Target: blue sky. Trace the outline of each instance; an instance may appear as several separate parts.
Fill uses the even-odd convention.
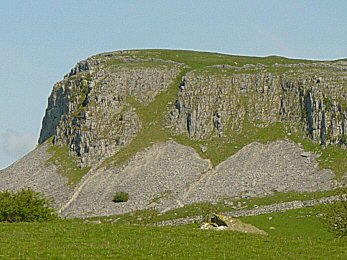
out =
[[[149,48],[159,48],[204,50],[216,52],[261,56],[275,55],[312,59],[334,59],[347,57],[347,1],[312,1],[308,0],[296,1],[267,0],[259,1],[196,1],[192,0],[186,1],[142,1],[120,0],[108,1],[40,0],[32,1],[0,0],[0,134],[0,169],[5,167],[35,147],[50,92],[54,83],[61,79],[79,60],[100,52],[124,49]]]

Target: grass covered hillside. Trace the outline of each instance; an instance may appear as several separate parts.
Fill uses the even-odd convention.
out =
[[[1,214],[10,217],[11,222],[0,222],[0,259],[102,259],[106,258],[125,259],[347,259],[346,239],[347,123],[347,60],[327,61],[315,61],[291,59],[277,56],[251,57],[179,50],[130,50],[98,54],[80,62],[53,87],[43,121],[38,147],[0,173],[0,191],[5,191],[0,199]],[[29,204],[14,193],[27,187],[24,191],[39,197],[46,217],[43,222],[20,222],[28,212],[18,205]],[[212,222],[213,213],[218,213],[231,223],[240,225],[232,231],[231,225],[218,232],[213,223],[205,224],[210,230],[201,230],[203,222]],[[258,235],[250,234],[248,230],[259,230]],[[35,200],[29,209],[36,208]]]

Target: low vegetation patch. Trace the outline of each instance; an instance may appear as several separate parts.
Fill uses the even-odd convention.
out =
[[[49,201],[40,194],[34,191],[29,188],[25,188],[15,193],[7,191],[0,192],[0,222],[41,222],[55,219],[56,215],[54,211],[51,207]]]
[[[310,140],[306,138],[303,138],[300,134],[296,134],[291,136],[290,138],[297,143],[301,143],[304,149],[320,155],[320,156],[317,160],[321,169],[330,169],[334,171],[336,175],[336,179],[340,181],[342,177],[347,171],[347,150],[341,146],[337,145],[330,145],[326,147],[314,143]]]
[[[333,233],[339,237],[347,236],[347,202],[343,201],[345,202],[341,202],[335,203],[331,205],[326,205],[323,216],[323,220],[325,220],[328,225],[329,231]]]
[[[69,155],[69,149],[67,146],[59,147],[61,146],[56,146],[52,143],[53,139],[53,137],[46,142],[50,142],[50,146],[48,150],[52,155],[52,157],[51,158],[47,160],[47,164],[53,164],[57,166],[58,166],[59,172],[64,176],[68,178],[69,182],[69,184],[73,185],[79,182],[84,175],[89,172],[90,168],[90,167],[81,168],[77,166],[77,165],[73,157]]]
[[[340,201],[332,204],[324,205],[322,207],[322,220],[327,224],[329,231],[335,234],[336,236],[341,237],[347,236],[347,201],[343,200],[343,196],[346,196],[346,188],[344,191],[340,190],[340,197],[341,195]]]
[[[114,196],[112,200],[113,202],[118,203],[123,202],[127,202],[129,200],[129,196],[128,193],[127,193],[123,191],[119,191],[121,192],[117,192]]]
[[[253,142],[257,141],[263,143],[268,143],[266,142],[281,140],[285,138],[285,135],[283,127],[281,123],[276,123],[264,128],[260,128],[255,126],[249,122],[245,120],[243,124],[243,128],[242,132],[234,132],[230,130],[224,133],[226,135],[223,137],[213,137],[209,139],[196,141],[191,139],[187,136],[181,135],[174,137],[175,141],[179,143],[184,145],[193,147],[196,151],[202,158],[211,160],[212,165],[216,166],[231,156],[235,154],[241,149],[247,145]],[[203,146],[207,147],[207,151],[203,152],[201,148]]]

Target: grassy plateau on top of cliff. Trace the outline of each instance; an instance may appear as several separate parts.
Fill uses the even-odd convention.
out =
[[[166,50],[154,49],[152,50],[137,50],[110,52],[113,53],[120,57],[124,56],[127,57],[134,57],[142,59],[159,59],[172,61],[185,64],[194,69],[203,68],[209,66],[225,64],[232,66],[241,67],[247,64],[253,64],[255,65],[259,63],[270,66],[276,64],[289,64],[308,63],[317,62],[315,61],[299,59],[291,59],[283,57],[278,56],[256,57],[249,56],[231,55],[218,53],[204,52],[184,50]],[[119,60],[115,60],[116,63]]]

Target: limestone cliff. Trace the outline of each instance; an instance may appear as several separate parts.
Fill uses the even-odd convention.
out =
[[[347,80],[347,61],[325,62],[317,62],[288,60],[276,57],[260,58],[229,56],[218,59],[223,55],[209,54],[216,60],[202,66],[172,51],[123,51],[97,55],[80,62],[63,79],[54,86],[43,121],[39,143],[46,141],[49,137],[54,136],[54,144],[60,146],[68,146],[71,155],[75,155],[81,167],[93,165],[116,153],[123,147],[129,145],[138,133],[148,122],[141,121],[134,105],[134,101],[145,107],[153,101],[158,94],[169,89],[176,88],[177,98],[172,98],[171,105],[167,112],[165,127],[169,129],[172,136],[186,135],[193,140],[204,140],[214,137],[227,137],[232,132],[241,133],[245,127],[267,127],[277,122],[281,123],[288,133],[303,133],[314,142],[324,145],[337,144],[346,145],[347,127]],[[184,76],[180,84],[173,82],[184,70]],[[228,61],[230,64],[218,65],[218,61]]]
[[[188,134],[191,138],[196,140],[209,138],[214,135],[220,136],[227,135],[231,131],[241,132],[246,121],[257,127],[265,127],[277,122],[282,122],[288,132],[294,133],[300,131],[304,132],[308,138],[323,145],[332,144],[346,144],[347,128],[346,122],[347,114],[347,81],[347,62],[337,62],[333,64],[322,63],[283,65],[275,64],[270,67],[260,66],[254,67],[246,66],[239,68],[220,67],[219,72],[206,69],[194,71],[186,75],[178,93],[178,98],[170,112],[169,125],[175,134]]]
[[[80,62],[59,82],[54,85],[43,121],[38,147],[13,165],[0,172],[0,190],[16,190],[28,186],[44,193],[54,200],[54,204],[62,217],[85,217],[118,214],[139,210],[153,208],[164,211],[193,203],[206,201],[213,202],[229,201],[239,197],[243,198],[269,196],[277,192],[307,192],[322,191],[342,186],[347,179],[346,127],[347,107],[347,60],[324,62],[288,59],[274,56],[259,58],[186,51],[154,50],[134,50],[99,54]],[[129,193],[129,202],[116,204],[111,199],[117,190]]]
[[[143,104],[147,104],[153,100],[157,94],[169,87],[180,70],[181,64],[155,60],[123,59],[114,55],[99,55],[78,63],[64,79],[56,84],[49,99],[48,106],[43,122],[39,143],[46,141],[49,137],[54,136],[54,144],[60,146],[68,146],[71,154],[76,155],[82,167],[98,162],[117,152],[120,148],[129,144],[142,126],[134,107],[132,107],[130,101],[134,99]]]
[[[246,129],[271,127],[278,122],[287,134],[298,133],[322,145],[346,145],[347,127],[346,123],[347,111],[347,62],[342,60],[333,62],[318,62],[291,60],[278,57],[256,58],[176,51],[122,51],[97,55],[80,62],[59,82],[54,86],[43,121],[39,143],[43,143],[52,135],[54,145],[68,147],[70,155],[74,156],[80,167],[97,165],[130,144],[144,128],[162,128],[166,130],[157,134],[171,137],[186,136],[193,141],[209,140],[213,138],[228,138],[233,132],[241,134]],[[177,93],[170,96],[150,109],[159,94],[164,92]],[[160,124],[152,119],[157,113],[163,119]],[[152,111],[149,115],[143,117],[143,111]],[[136,107],[141,107],[141,111],[136,111]],[[165,115],[158,113],[164,109]],[[220,66],[219,62],[227,62]]]

